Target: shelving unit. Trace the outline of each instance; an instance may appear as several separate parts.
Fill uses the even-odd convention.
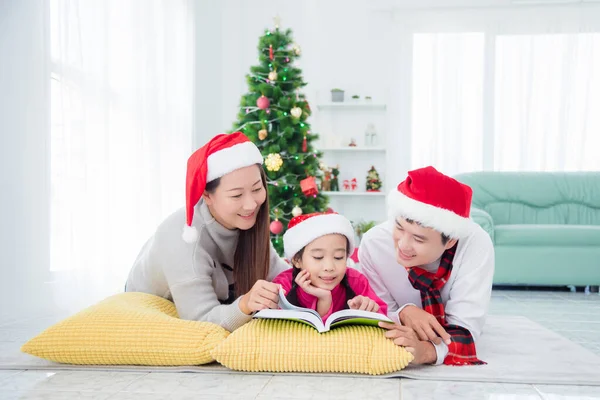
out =
[[[381,196],[385,197],[386,193],[382,191],[380,192],[355,191],[325,191],[321,193],[328,196],[363,196],[376,197]]]
[[[317,104],[317,109],[357,109],[361,108],[363,109],[386,110],[386,104],[381,103],[361,102],[357,102],[350,101],[346,102],[337,102],[323,103]]]
[[[331,147],[321,148],[318,150],[325,152],[385,152],[387,148],[383,147],[376,147],[378,146],[370,147],[364,147],[366,146],[361,147],[357,146],[358,147],[352,147],[346,146],[348,147]]]
[[[329,197],[331,208],[347,217],[352,221],[374,221],[379,222],[385,220],[386,216],[385,198],[388,190],[385,179],[385,173],[387,154],[386,142],[385,138],[387,129],[387,105],[382,102],[347,100],[343,102],[321,102],[316,105],[317,117],[321,124],[316,126],[316,131],[320,132],[323,147],[315,147],[323,153],[322,161],[329,166],[339,165],[340,173],[338,180],[340,191],[324,191],[321,193]],[[383,182],[383,186],[380,192],[367,192],[365,180],[368,171],[371,166],[375,166],[378,171]],[[356,178],[358,186],[355,191],[344,191],[343,186],[343,181]],[[369,124],[373,124],[377,136],[373,143],[364,135]],[[348,146],[351,140],[355,142],[356,146]]]

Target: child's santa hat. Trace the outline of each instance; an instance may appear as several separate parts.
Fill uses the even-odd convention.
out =
[[[411,219],[426,227],[432,228],[454,239],[458,239],[468,236],[476,225],[470,218],[470,211],[472,195],[472,189],[454,179],[439,172],[431,166],[415,170],[409,171],[406,180],[400,183],[397,188],[391,191],[388,196],[388,211],[391,218],[399,217]]]
[[[186,224],[183,231],[182,239],[188,243],[196,242],[198,235],[196,228],[192,226],[195,205],[199,202],[205,190],[206,183],[214,180],[236,170],[256,164],[262,164],[263,158],[258,148],[241,132],[237,132],[230,134],[218,134],[202,147],[197,150],[189,157],[187,165],[186,192]]]
[[[346,236],[348,240],[349,246],[346,253],[351,255],[355,247],[354,230],[349,220],[343,216],[333,212],[326,212],[324,213],[315,213],[297,216],[291,219],[286,232],[283,237],[284,243],[284,252],[286,259],[291,260],[303,248],[317,238],[330,234],[340,234]]]

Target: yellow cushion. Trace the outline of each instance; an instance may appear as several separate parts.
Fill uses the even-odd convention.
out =
[[[389,373],[403,369],[413,360],[412,354],[385,337],[383,328],[360,326],[345,326],[320,334],[312,328],[298,322],[283,320],[253,320],[235,331],[211,352],[213,357],[220,363],[229,368],[242,371],[263,372],[321,372],[354,373],[377,375]]]
[[[164,298],[143,293],[123,293],[108,298],[52,326],[22,346],[21,350],[26,353],[60,363],[88,365],[144,365],[163,366],[196,365],[213,362],[210,351],[230,334],[217,324],[183,320],[179,319],[174,304]]]

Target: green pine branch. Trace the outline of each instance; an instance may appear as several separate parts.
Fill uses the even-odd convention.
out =
[[[328,204],[328,198],[320,193],[314,197],[304,195],[300,187],[300,181],[310,176],[317,176],[319,172],[319,165],[322,154],[314,148],[313,142],[319,138],[318,134],[312,131],[308,119],[312,112],[304,95],[299,90],[308,84],[302,79],[302,71],[293,64],[298,57],[290,28],[286,30],[268,30],[260,37],[258,47],[258,64],[251,67],[246,79],[249,91],[240,98],[240,108],[232,131],[241,130],[258,147],[265,158],[271,154],[279,154],[284,162],[279,171],[270,171],[264,165],[268,180],[268,192],[271,210],[271,220],[278,219],[284,224],[284,233],[292,214],[292,210],[296,205],[302,209],[303,214],[326,211]],[[279,254],[283,253],[282,231],[281,235],[271,235],[272,241]],[[257,101],[262,95],[270,100],[270,107],[264,110],[257,108]],[[292,110],[296,107],[303,111],[298,119],[292,115]],[[307,147],[306,153],[301,149],[305,136]],[[278,75],[272,81],[268,76],[274,72]],[[265,129],[268,135],[262,140],[260,136]],[[270,47],[274,50],[270,58]]]

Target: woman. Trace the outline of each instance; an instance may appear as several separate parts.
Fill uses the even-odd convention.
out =
[[[213,322],[232,332],[250,320],[254,312],[268,308],[278,308],[278,286],[268,281],[290,266],[277,255],[269,240],[269,207],[266,190],[266,177],[261,164],[263,159],[257,147],[241,132],[217,135],[188,159],[186,187],[186,207],[177,211],[166,219],[143,247],[134,264],[127,280],[126,291],[149,293],[173,300],[181,319]]]

